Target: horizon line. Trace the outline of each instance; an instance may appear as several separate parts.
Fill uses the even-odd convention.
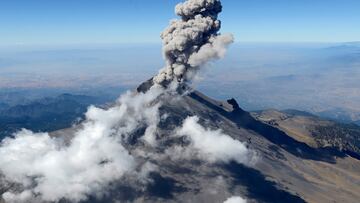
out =
[[[103,43],[61,43],[43,44],[39,43],[29,44],[16,44],[0,45],[0,49],[3,48],[40,48],[53,47],[57,47],[82,46],[109,46],[130,45],[160,45],[161,47],[162,43],[160,42],[154,42],[150,41],[148,42],[125,42]],[[360,43],[360,39],[359,41],[236,41],[232,44],[333,44]]]

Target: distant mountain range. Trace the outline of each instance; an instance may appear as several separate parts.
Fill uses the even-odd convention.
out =
[[[349,123],[360,124],[360,113],[353,112],[350,110],[348,110],[340,108],[337,108],[333,109],[324,111],[316,112],[316,116],[317,115],[321,117],[331,119],[335,121],[345,123]]]
[[[358,50],[360,49],[360,43],[359,41],[356,41],[352,42],[347,42],[332,46],[331,46],[325,49],[332,50],[355,50],[353,49]]]
[[[50,131],[70,127],[75,122],[82,119],[86,110],[89,105],[99,105],[108,102],[106,98],[96,97],[81,95],[63,94],[52,98],[48,97],[33,101],[27,104],[11,106],[10,108],[8,104],[0,104],[0,137],[3,138],[22,128],[29,129],[35,131]]]

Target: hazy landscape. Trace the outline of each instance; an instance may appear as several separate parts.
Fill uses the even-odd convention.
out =
[[[193,83],[193,86],[209,95],[219,99],[236,98],[245,110],[257,110],[273,108],[280,109],[297,109],[307,111],[325,117],[346,122],[360,122],[360,83],[358,79],[360,75],[360,43],[354,42],[342,43],[236,43],[231,46],[225,59],[209,65]],[[117,97],[125,89],[134,88],[141,82],[152,77],[163,64],[160,45],[152,44],[143,45],[129,44],[127,45],[103,45],[79,47],[37,47],[2,49],[2,56],[0,60],[0,95],[2,108],[25,103],[29,100],[60,95],[64,93],[79,94],[106,98],[110,101]]]
[[[354,0],[341,1],[276,1],[164,0],[141,1],[132,0],[114,1],[87,0],[37,1],[14,1],[0,2],[0,88],[0,203],[151,203],[155,202],[172,203],[326,203],[330,202],[353,203],[360,200],[360,63],[360,27],[359,2]]]

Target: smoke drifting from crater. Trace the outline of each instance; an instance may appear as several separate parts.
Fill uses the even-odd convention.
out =
[[[222,35],[218,33],[222,23],[217,19],[218,15],[222,10],[222,6],[220,0],[189,0],[178,4],[175,9],[175,13],[181,17],[181,19],[173,20],[167,28],[162,32],[161,37],[163,41],[163,54],[165,59],[166,65],[153,80],[158,84],[165,84],[170,83],[173,81],[181,82],[189,80],[198,69],[212,59],[217,59],[223,57],[226,51],[226,47],[233,42],[233,36],[229,34]]]

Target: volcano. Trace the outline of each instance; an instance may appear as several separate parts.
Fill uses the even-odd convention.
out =
[[[221,22],[217,18],[222,9],[220,0],[188,0],[177,5],[174,12],[181,18],[171,22],[161,35],[165,65],[154,77],[143,83],[135,90],[126,92],[113,104],[103,108],[90,106],[87,111],[82,122],[70,128],[51,132],[37,133],[24,129],[2,140],[0,148],[0,183],[1,201],[10,202],[179,202],[229,202],[357,202],[360,198],[360,167],[357,129],[353,130],[351,136],[338,136],[334,142],[331,135],[333,131],[329,125],[325,128],[317,128],[315,138],[311,134],[302,132],[314,119],[306,118],[308,122],[302,123],[282,112],[266,113],[250,113],[243,110],[234,98],[224,101],[214,100],[195,90],[190,84],[197,72],[211,60],[223,57],[227,47],[233,40],[232,34],[219,34]],[[315,141],[318,145],[312,145]]]
[[[159,145],[154,148],[147,147],[139,140],[144,133],[145,127],[136,130],[127,143],[126,148],[133,155],[139,148],[146,154],[166,154],[167,149],[188,144],[185,140],[169,136],[173,130],[180,126],[188,117],[197,116],[201,125],[209,129],[220,129],[224,133],[241,142],[250,150],[256,152],[256,160],[251,164],[245,164],[234,161],[210,163],[195,156],[188,159],[173,159],[169,157],[162,158],[147,156],[146,160],[157,166],[157,170],[149,172],[149,181],[144,185],[135,183],[129,177],[113,182],[106,193],[100,197],[91,195],[85,202],[223,202],[230,197],[237,196],[244,198],[248,202],[356,202],[359,198],[359,182],[360,161],[335,148],[329,147],[313,147],[305,142],[299,141],[295,137],[267,122],[257,119],[247,112],[240,108],[235,99],[230,99],[226,101],[218,101],[210,98],[186,85],[181,85],[177,91],[181,96],[175,100],[165,100],[159,108],[160,117],[165,117],[158,124],[159,129],[156,138]],[[79,127],[53,132],[50,136],[59,137],[66,137],[71,141],[71,134]],[[139,93],[148,91],[153,82],[149,80],[138,87],[136,91]]]

